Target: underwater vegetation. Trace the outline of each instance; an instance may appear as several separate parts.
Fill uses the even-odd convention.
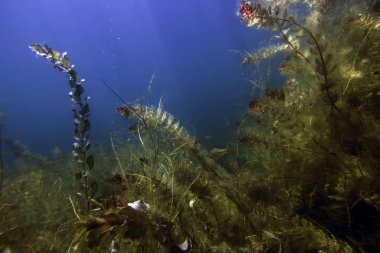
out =
[[[278,69],[286,81],[274,86],[259,76],[251,82],[262,91],[247,103],[247,109],[236,130],[236,140],[225,149],[216,148],[209,151],[166,110],[163,104],[126,103],[115,110],[125,119],[125,127],[110,135],[111,151],[91,144],[88,96],[84,96],[84,81],[70,63],[66,53],[60,53],[47,45],[33,44],[29,47],[69,78],[70,94],[73,104],[74,138],[72,154],[62,154],[56,150],[54,159],[40,159],[29,150],[29,156],[19,156],[13,166],[18,173],[10,173],[1,158],[4,154],[1,144],[8,143],[9,150],[15,142],[4,137],[4,129],[0,123],[1,198],[0,203],[0,251],[5,252],[295,252],[380,252],[380,106],[380,2],[359,0],[261,1],[241,1],[239,7],[240,20],[250,27],[272,31],[274,38],[268,46],[245,55],[242,64],[266,71],[261,64],[278,55],[284,57]],[[119,99],[123,99],[110,88]]]

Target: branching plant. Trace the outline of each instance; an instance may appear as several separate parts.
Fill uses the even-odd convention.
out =
[[[326,53],[327,43],[323,43],[319,41],[313,31],[301,23],[297,21],[296,17],[292,16],[288,16],[288,12],[286,8],[282,10],[278,5],[273,8],[269,5],[267,8],[258,3],[253,3],[242,1],[240,7],[241,20],[247,23],[248,27],[256,26],[259,28],[267,28],[273,31],[279,31],[284,42],[288,44],[290,49],[303,59],[309,64],[313,64],[315,67],[315,73],[322,77],[323,81],[320,84],[320,89],[326,93],[327,100],[330,105],[345,122],[357,132],[360,132],[359,128],[350,121],[336,104],[337,100],[336,94],[331,89],[337,84],[330,76],[331,73],[336,70],[336,65],[332,64],[332,55]],[[294,39],[294,35],[305,39],[310,46],[309,50],[314,57],[307,57],[298,49],[301,44]],[[319,40],[324,40],[320,36]],[[275,50],[272,54],[276,54]]]
[[[36,252],[60,251],[75,252],[277,252],[373,252],[379,250],[380,207],[379,186],[380,115],[379,111],[380,77],[379,47],[380,35],[379,7],[377,1],[300,0],[252,1],[240,1],[240,19],[251,27],[266,28],[276,33],[280,42],[249,54],[243,60],[242,64],[255,64],[279,54],[285,56],[279,70],[287,79],[285,85],[278,84],[267,86],[270,64],[265,65],[266,69],[252,84],[261,89],[261,94],[250,101],[248,110],[239,126],[236,143],[237,152],[231,152],[231,145],[222,151],[227,154],[221,159],[209,152],[169,113],[165,111],[161,101],[157,105],[149,105],[147,99],[141,99],[139,103],[126,103],[104,80],[103,82],[124,104],[116,110],[131,124],[111,136],[112,151],[92,147],[91,152],[97,152],[97,166],[111,168],[101,171],[91,170],[94,166],[93,156],[89,155],[90,145],[89,99],[83,96],[83,83],[66,56],[45,45],[34,44],[29,47],[38,54],[47,59],[60,71],[68,76],[71,89],[70,96],[74,104],[74,140],[73,153],[81,169],[76,178],[81,181],[81,192],[87,212],[78,212],[70,196],[75,180],[67,176],[70,160],[58,159],[56,169],[64,168],[61,172],[52,170],[48,176],[37,163],[29,174],[24,173],[15,179],[6,178],[7,194],[3,194],[5,204],[0,206],[0,251],[16,251],[15,237],[25,253],[28,248]],[[293,15],[290,6],[303,2],[309,5],[310,10]],[[28,155],[27,149],[13,145],[16,152]],[[90,182],[89,171],[92,178],[96,178],[99,186],[98,195],[93,197],[98,184]],[[8,219],[13,216],[10,208],[16,208],[17,219]],[[4,138],[3,142],[10,147],[13,143]],[[20,236],[21,231],[34,236]],[[51,188],[49,175],[55,180]],[[149,91],[155,75],[149,81]],[[40,238],[37,243],[28,238]],[[22,160],[22,169],[28,163]],[[54,211],[49,215],[44,214],[50,210]]]
[[[286,1],[274,1],[279,5],[273,8],[264,0],[264,4],[242,1],[240,7],[241,20],[251,27],[266,28],[279,34],[279,38],[287,45],[286,56],[280,67],[280,72],[288,78],[281,89],[264,91],[261,98],[250,100],[247,119],[242,123],[239,140],[246,167],[252,162],[270,177],[274,175],[284,183],[294,185],[286,187],[288,192],[294,195],[294,212],[306,216],[324,226],[335,236],[347,241],[356,251],[369,251],[380,248],[378,234],[365,232],[379,229],[379,223],[374,221],[380,218],[379,202],[378,187],[374,182],[379,178],[378,167],[380,163],[377,153],[380,147],[379,130],[380,126],[378,110],[374,108],[378,103],[379,96],[378,61],[379,52],[378,48],[379,28],[378,7],[373,1],[308,1],[312,6],[305,19],[289,16]],[[366,220],[364,213],[374,218]],[[249,54],[246,63],[251,62]]]

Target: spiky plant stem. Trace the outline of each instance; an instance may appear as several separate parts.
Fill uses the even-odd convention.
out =
[[[91,200],[97,188],[96,182],[90,182],[89,177],[89,172],[94,166],[94,159],[92,155],[88,155],[88,151],[90,148],[90,141],[91,137],[89,133],[90,128],[89,113],[90,109],[88,103],[89,97],[83,98],[84,89],[82,83],[86,80],[80,79],[78,73],[73,68],[75,67],[69,61],[65,52],[61,54],[47,45],[37,44],[31,44],[29,47],[40,56],[44,57],[54,64],[54,68],[56,68],[60,71],[67,74],[69,79],[69,84],[71,88],[69,95],[76,108],[72,109],[74,120],[74,133],[73,154],[76,160],[81,168],[81,172],[75,174],[78,180],[82,180],[82,184],[80,186],[84,199],[87,213],[91,208]]]

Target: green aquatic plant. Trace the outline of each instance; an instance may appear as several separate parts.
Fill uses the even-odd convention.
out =
[[[97,189],[96,181],[90,182],[89,176],[90,170],[92,170],[94,166],[94,157],[88,154],[91,145],[90,124],[89,117],[90,108],[88,103],[89,97],[83,97],[84,89],[83,84],[85,80],[83,79],[79,79],[79,75],[74,69],[74,65],[71,65],[67,56],[66,52],[62,53],[62,54],[56,51],[47,45],[37,44],[31,44],[29,47],[39,56],[43,57],[53,63],[54,67],[60,71],[67,74],[71,91],[69,94],[73,103],[75,104],[77,108],[72,109],[74,121],[74,133],[73,154],[81,168],[81,172],[76,173],[76,178],[83,181],[80,185],[84,200],[85,200],[87,213],[90,209],[91,202],[90,200],[94,195]]]
[[[199,143],[196,142],[195,138],[190,135],[181,125],[180,127],[180,122],[174,120],[174,116],[167,112],[163,108],[162,101],[160,100],[158,107],[141,105],[128,105],[128,107],[123,107],[119,108],[119,112],[125,117],[125,110],[130,110],[128,116],[132,117],[136,117],[142,121],[145,127],[154,127],[152,128],[160,127],[170,134],[175,136],[177,142],[179,146],[183,146],[187,149],[191,150],[194,154],[202,163],[209,172],[213,175],[219,178],[222,177],[218,174],[222,173],[223,169],[219,168],[219,166],[212,161],[207,155],[208,154]]]
[[[278,7],[269,7],[269,1],[263,1],[263,5],[241,2],[242,21],[278,32],[281,41],[278,46],[270,46],[247,56],[245,64],[256,64],[281,52],[286,56],[279,69],[288,79],[283,87],[268,88],[269,74],[261,72],[263,77],[253,83],[262,90],[261,97],[256,97],[249,102],[249,110],[239,125],[237,152],[230,152],[234,145],[229,145],[226,157],[218,161],[169,113],[165,111],[161,101],[155,106],[142,103],[128,104],[114,92],[123,103],[117,110],[130,124],[111,134],[111,151],[92,146],[91,151],[96,153],[98,168],[106,167],[110,170],[91,170],[91,177],[96,177],[99,189],[95,198],[89,190],[92,186],[81,187],[89,212],[78,212],[71,198],[74,180],[66,174],[71,170],[69,159],[63,155],[52,164],[49,173],[33,163],[32,170],[15,178],[6,178],[8,188],[4,204],[0,205],[0,250],[47,252],[179,252],[329,252],[377,251],[378,247],[378,212],[380,208],[378,183],[380,116],[378,109],[379,79],[379,18],[361,11],[372,9],[355,6],[361,1],[352,1],[344,8],[334,8],[335,1],[309,1],[311,18],[306,20],[287,14],[292,2],[278,0]],[[80,175],[83,186],[93,161],[88,164],[89,114],[88,102],[82,98],[83,88],[82,83],[65,56],[47,46],[37,44],[30,47],[53,63],[55,67],[68,75],[72,91],[70,95],[76,107],[74,114],[76,144],[73,152],[82,168]],[[23,160],[14,165],[22,169],[29,164]],[[336,24],[333,30],[325,29],[325,24]],[[313,23],[316,15],[320,21],[320,25]],[[15,220],[9,208],[14,208]],[[335,52],[341,48],[339,58]]]
[[[244,56],[242,60],[242,64],[258,64],[262,61],[266,59],[271,58],[280,53],[283,52],[287,51],[290,47],[286,44],[280,44],[282,45],[277,45],[265,47],[252,53],[250,53]]]
[[[357,1],[344,2],[342,1],[308,1],[313,3],[305,17],[293,17],[287,14],[288,5],[278,2],[278,7],[270,8],[266,0],[264,5],[241,2],[242,20],[252,26],[266,28],[278,33],[282,43],[290,42],[286,57],[280,66],[280,72],[288,78],[282,92],[264,92],[261,98],[254,98],[249,105],[250,109],[240,128],[239,141],[240,159],[245,163],[255,163],[261,170],[264,175],[274,175],[285,184],[291,185],[284,187],[294,196],[292,211],[325,227],[331,234],[348,242],[356,251],[371,252],[380,250],[378,229],[380,228],[379,188],[377,182],[380,178],[378,168],[380,161],[377,155],[380,149],[380,120],[378,106],[380,81],[378,77],[379,61],[378,39],[379,35],[379,16],[373,12],[373,1]]]

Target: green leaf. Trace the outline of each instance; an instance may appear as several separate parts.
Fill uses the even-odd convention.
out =
[[[60,59],[60,61],[62,65],[65,69],[69,69],[70,67],[70,63],[66,55],[63,55]]]
[[[87,157],[87,164],[89,168],[89,170],[90,170],[94,168],[94,157],[91,155]]]
[[[82,93],[83,95],[84,90],[83,86],[79,84],[78,83],[75,87],[75,92],[80,96]]]
[[[50,55],[52,59],[57,60],[59,59],[60,55],[60,53],[56,51],[52,48],[47,48]]]
[[[69,95],[71,98],[73,103],[80,104],[81,102],[79,92],[78,94],[77,90],[73,91],[72,90],[69,94]]]
[[[89,106],[86,102],[82,110],[81,111],[82,114],[85,114],[89,112]]]
[[[90,128],[90,123],[88,119],[87,119],[83,121],[83,125],[81,127],[80,132],[83,133],[89,130]]]
[[[78,75],[76,71],[74,69],[70,69],[70,71],[68,72],[71,77],[71,81],[72,80],[76,82],[77,78],[78,80]]]

